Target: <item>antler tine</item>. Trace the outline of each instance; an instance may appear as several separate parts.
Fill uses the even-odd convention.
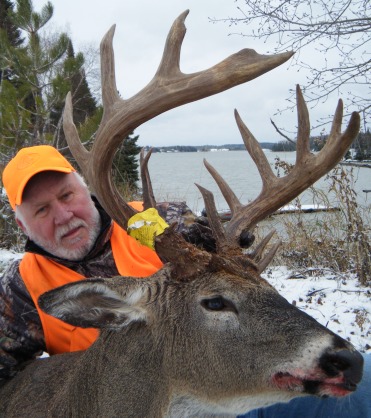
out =
[[[165,44],[164,53],[158,69],[154,78],[163,76],[178,75],[180,72],[180,58],[181,48],[184,37],[186,33],[186,28],[184,22],[189,13],[189,10],[185,10],[174,22],[171,28]]]
[[[213,232],[213,236],[216,242],[217,252],[220,252],[229,250],[231,246],[231,241],[227,240],[222,223],[217,211],[214,198],[213,193],[201,186],[196,184],[202,195],[204,201],[208,219],[209,225]]]
[[[254,136],[243,122],[237,110],[235,110],[235,118],[243,140],[246,148],[258,169],[263,185],[263,191],[273,183],[277,179],[273,172],[271,168],[267,158],[259,143]]]
[[[308,109],[305,102],[302,92],[298,84],[296,88],[297,116],[298,114],[298,132],[296,146],[296,161],[298,164],[303,163],[305,159],[310,155],[310,146],[309,142],[310,138],[310,122]]]
[[[150,157],[152,153],[152,147],[147,153],[144,157],[144,148],[141,149],[140,156],[140,161],[141,175],[142,185],[143,205],[144,209],[152,208],[156,208],[156,203],[154,195],[151,181],[148,168],[148,164]]]
[[[297,99],[299,124],[298,131],[298,153],[295,166],[287,176],[280,178],[275,176],[259,144],[241,120],[237,112],[235,112],[236,120],[246,147],[258,168],[263,184],[261,193],[254,201],[241,207],[232,213],[232,219],[226,224],[225,233],[228,239],[238,243],[241,233],[245,230],[252,230],[258,222],[264,219],[292,200],[333,168],[342,158],[356,136],[360,127],[360,118],[358,112],[353,112],[345,132],[341,135],[342,109],[342,101],[338,103],[329,139],[323,149],[316,155],[311,154],[309,150],[309,117],[307,108],[299,86],[297,86]],[[223,184],[223,189],[227,187],[218,180],[218,184]]]
[[[204,159],[203,161],[205,166],[214,179],[223,195],[229,207],[233,213],[241,208],[242,205],[237,197],[230,187],[227,183],[217,171],[215,168]]]
[[[72,108],[65,108],[65,129],[67,141],[76,160],[81,167],[84,175],[103,207],[116,222],[125,228],[128,220],[135,212],[122,198],[115,187],[111,178],[111,171],[114,155],[122,140],[143,123],[168,110],[218,93],[258,77],[288,60],[294,54],[290,52],[273,55],[259,55],[254,50],[245,49],[228,57],[218,64],[206,70],[189,74],[184,74],[179,70],[180,53],[182,42],[186,31],[184,22],[189,11],[185,11],[176,19],[169,32],[166,42],[162,59],[154,78],[137,94],[126,100],[120,99],[116,86],[112,43],[115,27],[113,26],[102,40],[101,49],[102,92],[104,109],[104,114],[91,151],[84,150],[81,144],[77,146],[78,136],[72,120]]]
[[[275,233],[276,232],[274,228],[273,230],[271,230],[257,246],[254,250],[254,251],[249,254],[252,259],[257,262],[260,261],[265,248]]]
[[[327,143],[331,145],[333,141],[336,141],[336,139],[340,134],[341,136],[341,126],[343,114],[343,103],[341,99],[339,99],[337,107],[334,116],[333,120],[329,137]]]
[[[102,88],[102,99],[104,114],[101,122],[101,126],[104,125],[105,120],[109,118],[113,110],[112,108],[116,102],[120,100],[116,83],[115,72],[115,63],[114,54],[112,46],[116,25],[113,25],[102,40],[100,48],[101,54],[101,66]]]
[[[258,168],[263,182],[263,188],[264,190],[276,180],[276,177],[271,170],[270,165],[258,142],[244,124],[236,109],[235,111],[235,116],[237,124],[242,134],[245,146]],[[214,167],[204,159],[204,164],[207,169],[214,179],[223,195],[232,213],[232,215],[239,212],[243,206],[235,194],[227,183]]]
[[[353,112],[347,127],[343,134],[341,134],[341,126],[343,114],[343,103],[341,99],[339,99],[337,107],[335,113],[329,137],[324,147],[325,148],[337,148],[336,142],[341,135],[342,140],[347,142],[351,140],[356,137],[359,131],[360,127],[360,117],[358,112]]]
[[[87,172],[89,160],[89,153],[80,141],[78,133],[75,125],[73,121],[72,102],[72,96],[70,91],[66,97],[64,110],[63,115],[63,127],[66,138],[69,138],[69,145],[71,152],[74,156],[84,174]]]
[[[274,257],[278,249],[281,244],[281,242],[279,239],[272,247],[270,250],[261,261],[257,264],[259,274],[263,272],[270,263],[271,261]]]
[[[257,264],[258,272],[260,273],[264,271],[271,261],[276,253],[278,249],[281,244],[281,240],[277,241],[271,248],[269,252],[263,257],[262,256],[265,249],[267,245],[275,233],[276,232],[274,229],[268,233],[265,237],[258,245],[253,252],[249,253],[249,255]]]

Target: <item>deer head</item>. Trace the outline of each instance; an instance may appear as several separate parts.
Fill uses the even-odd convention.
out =
[[[259,145],[236,112],[236,120],[247,149],[257,165],[263,181],[262,191],[255,201],[243,206],[221,176],[205,161],[206,166],[218,184],[233,214],[230,222],[224,227],[218,217],[212,193],[198,185],[204,199],[211,228],[217,243],[216,254],[202,251],[187,243],[171,227],[155,239],[156,252],[168,263],[152,277],[139,280],[131,278],[89,279],[48,292],[40,300],[40,305],[48,313],[77,326],[102,328],[101,337],[86,354],[88,364],[96,351],[109,353],[101,373],[125,390],[112,390],[109,400],[133,411],[133,416],[173,416],[187,408],[196,415],[201,411],[239,413],[280,400],[286,400],[304,393],[341,396],[354,390],[362,375],[362,358],[351,345],[287,302],[260,275],[273,257],[278,245],[274,245],[266,257],[262,255],[272,233],[248,256],[242,253],[239,241],[242,232],[253,229],[256,224],[290,201],[335,166],[343,156],[359,130],[359,115],[354,113],[345,132],[341,134],[342,102],[337,107],[329,140],[320,153],[312,155],[309,149],[309,121],[308,112],[299,87],[296,88],[299,125],[296,166],[288,176],[279,179],[274,175]],[[251,50],[243,50],[206,71],[185,75],[179,69],[180,46],[185,32],[184,23],[186,11],[174,23],[167,38],[164,55],[155,77],[144,89],[128,100],[119,99],[115,85],[112,44],[113,28],[108,33],[101,43],[104,115],[92,149],[89,153],[80,143],[72,118],[71,99],[67,97],[64,118],[64,129],[71,150],[101,203],[114,220],[124,227],[135,212],[117,193],[110,175],[113,156],[122,139],[142,123],[169,109],[217,93],[258,76],[287,60],[291,53],[264,57]],[[148,154],[141,162],[145,209],[155,204],[148,171]],[[88,399],[98,411],[96,400]],[[88,379],[77,384],[83,387]]]

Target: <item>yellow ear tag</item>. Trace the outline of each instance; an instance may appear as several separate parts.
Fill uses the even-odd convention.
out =
[[[142,244],[154,250],[154,240],[156,236],[162,234],[169,225],[165,221],[159,214],[156,208],[151,208],[141,212],[140,212],[131,217],[128,222],[128,226],[127,230],[128,234],[137,240]]]

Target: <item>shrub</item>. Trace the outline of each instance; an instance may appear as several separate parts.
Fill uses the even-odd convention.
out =
[[[302,206],[300,198],[296,199],[294,203],[300,209],[296,212],[289,215],[274,216],[269,223],[261,226],[257,234],[261,235],[273,226],[279,230],[279,234],[283,241],[275,262],[303,272],[315,269],[323,269],[330,270],[340,276],[346,273],[355,273],[361,284],[365,286],[371,286],[371,256],[370,233],[371,208],[360,207],[356,199],[357,195],[354,189],[354,181],[353,170],[346,172],[340,164],[326,176],[327,190],[321,191],[311,186],[310,191],[313,204],[325,207],[325,211],[309,215],[300,210]],[[291,169],[290,165],[277,159],[276,166],[279,176],[282,169],[285,175]],[[336,202],[337,210],[333,210],[334,202]]]

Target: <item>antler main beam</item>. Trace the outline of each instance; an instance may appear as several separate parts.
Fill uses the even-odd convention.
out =
[[[176,19],[171,28],[167,38],[162,59],[154,78],[137,94],[126,100],[120,98],[116,87],[114,57],[112,43],[115,26],[110,29],[101,42],[101,60],[102,94],[104,114],[91,151],[87,151],[80,141],[72,116],[72,103],[70,93],[66,99],[63,125],[68,144],[85,177],[104,208],[115,221],[125,228],[127,220],[135,211],[120,197],[111,178],[111,169],[114,156],[120,144],[132,131],[145,122],[171,109],[221,92],[256,78],[287,61],[294,54],[290,52],[273,55],[261,55],[250,49],[244,49],[206,70],[186,75],[180,71],[180,51],[186,30],[184,22],[189,12],[188,9]]]

